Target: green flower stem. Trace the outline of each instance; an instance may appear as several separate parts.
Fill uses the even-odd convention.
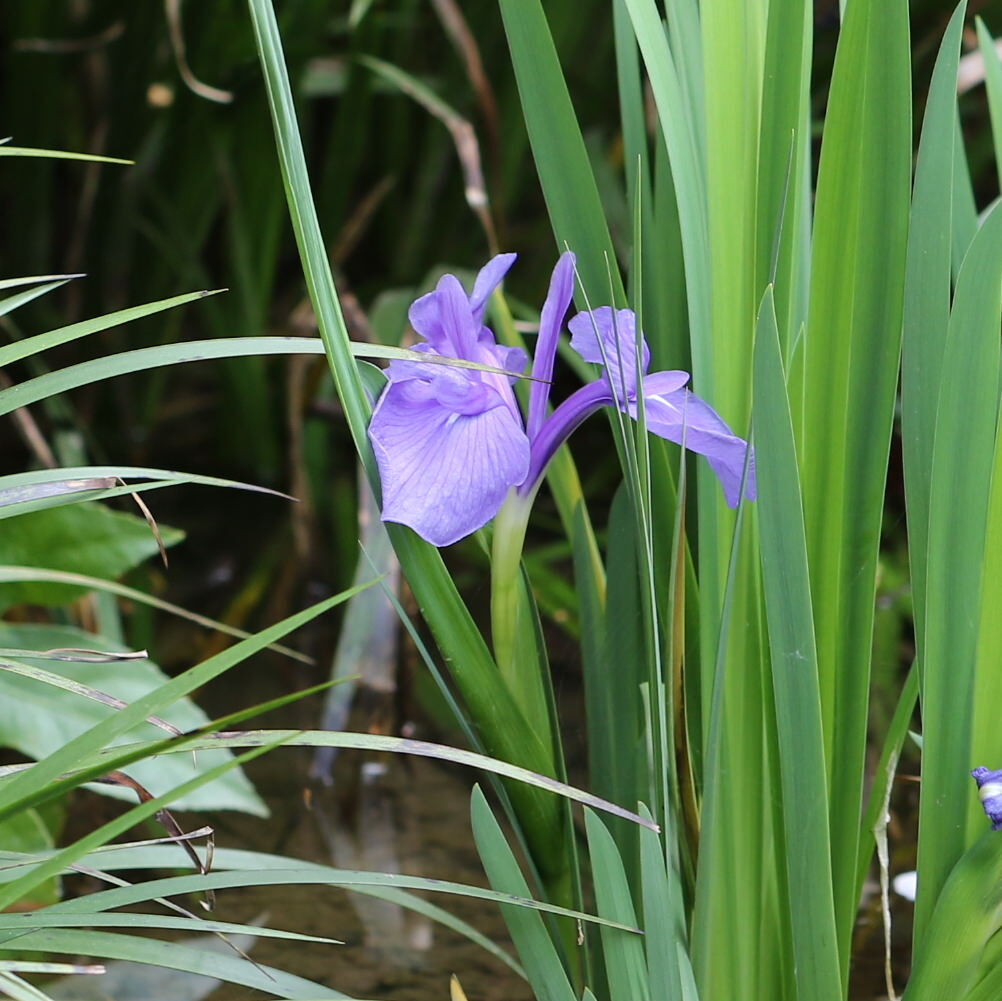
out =
[[[523,496],[513,489],[495,518],[492,549],[491,588],[491,615],[494,652],[503,680],[533,729],[547,748],[552,748],[552,725],[541,671],[546,670],[546,659],[537,642],[533,608],[521,564],[521,558],[529,514],[536,491]]]

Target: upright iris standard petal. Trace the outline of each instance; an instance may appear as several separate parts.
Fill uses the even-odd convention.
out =
[[[517,255],[513,253],[497,254],[482,268],[476,277],[473,290],[470,296],[470,304],[475,319],[478,324],[482,323],[487,301],[510,269],[516,259]]]
[[[992,827],[994,831],[1002,830],[1002,770],[990,770],[980,765],[971,772],[977,783],[979,791],[979,797],[986,814],[992,822]]]
[[[457,278],[450,274],[443,275],[433,291],[416,299],[409,308],[408,319],[415,331],[426,340],[429,347],[437,353],[449,356],[470,359],[481,329],[485,301],[510,266],[511,260],[502,262],[501,258],[514,258],[514,255],[499,255],[482,270],[479,279],[487,296],[482,301],[468,298]],[[500,268],[494,264],[499,261],[504,266]],[[487,286],[492,279],[493,285]]]
[[[536,344],[532,374],[535,381],[531,384],[527,428],[530,440],[536,437],[544,421],[560,331],[573,294],[576,257],[569,250],[561,255],[552,274],[548,294],[541,312],[539,333]]]
[[[636,399],[637,369],[637,338],[635,313],[630,309],[615,310],[607,306],[592,311],[579,313],[571,319],[568,325],[572,334],[571,347],[586,361],[604,366],[616,400],[623,402]],[[650,360],[650,352],[645,340],[641,337],[640,354],[640,374],[646,374]]]

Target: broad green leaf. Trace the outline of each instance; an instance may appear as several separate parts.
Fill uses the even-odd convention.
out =
[[[978,18],[976,22],[978,43],[984,67],[985,88],[987,92],[991,122],[997,175],[1002,180],[1002,66],[995,41],[982,20]]]
[[[799,1001],[837,1001],[842,995],[833,900],[825,765],[810,584],[795,443],[771,288],[764,295],[760,311],[755,351],[754,419],[759,497],[756,507],[760,529],[762,570],[769,637],[782,796],[787,893],[797,991]]]
[[[1,672],[0,685],[5,695],[0,701],[0,746],[11,747],[38,761],[117,711],[108,706],[24,676]],[[97,663],[20,659],[23,663],[36,665],[130,704],[153,691],[169,680],[151,660]],[[118,652],[124,649],[106,638],[69,626],[2,623],[0,627],[0,648],[20,647],[42,651],[50,649],[82,649]],[[228,750],[220,749],[198,754],[196,761],[188,754],[170,755],[129,766],[127,774],[155,794],[184,782],[200,772],[232,757]],[[197,810],[234,809],[260,816],[267,816],[267,809],[241,771],[235,770],[176,804],[179,808]],[[166,711],[169,721],[181,731],[202,728],[209,719],[190,699],[181,699]],[[121,787],[101,784],[93,786],[96,792],[135,802],[135,793]],[[159,734],[149,723],[120,736],[116,743],[124,743]]]
[[[929,490],[942,360],[948,327],[951,293],[951,236],[953,229],[953,200],[942,195],[954,187],[956,87],[961,32],[967,0],[958,5],[942,41],[930,87],[916,165],[907,256],[901,386],[901,415],[903,462],[908,518],[909,557],[915,626],[920,657],[924,644],[925,587],[929,512]]]
[[[17,521],[15,529],[4,531],[0,537],[0,564],[35,566],[114,579],[158,553],[158,543],[144,518],[91,503],[53,508],[24,515]],[[46,605],[66,604],[79,596],[79,590],[56,584],[23,582],[0,585],[0,608],[23,603]],[[165,546],[174,545],[183,538],[183,533],[168,526],[158,526]]]
[[[981,958],[988,940],[1002,928],[1002,856],[997,832],[984,832],[971,848],[957,860],[931,910],[921,938],[917,943],[909,983],[901,1001],[941,1001],[948,998],[977,998],[981,1001],[996,997],[999,980],[996,975],[989,980],[990,991],[969,993],[977,978]],[[973,783],[967,778],[963,789],[971,796]]]
[[[925,642],[920,690],[923,742],[918,854],[919,892],[916,902],[914,943],[921,942],[941,888],[966,845],[967,771],[978,762],[971,762],[978,627],[989,502],[997,434],[1000,370],[999,326],[1002,313],[1002,207],[996,204],[971,243],[958,280],[943,357],[930,486]]]
[[[7,851],[30,854],[49,851],[54,847],[53,835],[38,810],[28,809],[9,818],[0,825],[0,841]],[[53,878],[35,889],[30,899],[24,902],[26,906],[34,908],[53,903],[59,900],[61,883],[58,877]],[[0,735],[0,746],[14,746],[9,744]],[[0,719],[6,714],[3,705],[0,705]]]
[[[527,129],[558,249],[562,252],[567,244],[577,255],[577,268],[581,282],[590,296],[605,296],[609,285],[608,265],[612,268],[614,298],[621,301],[622,292],[615,255],[588,157],[541,0],[499,0]]]
[[[540,915],[534,911],[502,904],[502,912],[535,997],[541,1001],[577,1001],[555,946]],[[529,896],[528,886],[500,828],[482,792],[476,786],[471,801],[473,832],[479,855],[493,890],[522,897]]]
[[[851,935],[858,906],[855,885],[868,713],[868,697],[877,558],[898,375],[911,169],[911,100],[908,6],[905,0],[861,0],[847,5],[837,49],[820,156],[812,257],[809,320],[805,337],[803,437],[798,441],[817,648],[828,786],[836,918],[842,976],[847,976]]]
[[[978,227],[978,214],[964,142],[959,113],[954,116],[955,139],[953,143],[955,154],[953,177],[952,203],[953,225],[951,237],[952,251],[952,271],[955,281],[958,275],[968,248]]]
[[[597,908],[600,915],[628,926],[636,926],[634,906],[622,859],[611,835],[600,819],[590,811],[586,811],[585,820]],[[608,978],[610,1001],[644,1001],[655,996],[661,998],[661,985],[651,985],[647,978],[648,969],[642,936],[602,926],[601,931],[603,956]],[[652,996],[652,987],[658,991]]]

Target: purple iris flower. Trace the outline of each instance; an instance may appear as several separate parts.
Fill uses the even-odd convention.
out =
[[[977,783],[979,791],[979,797],[986,814],[992,822],[992,829],[996,831],[1002,830],[1002,770],[992,771],[980,765],[971,772]]]
[[[573,294],[575,257],[569,251],[559,258],[542,312],[532,372],[527,421],[523,424],[511,386],[528,361],[521,350],[499,346],[482,321],[487,301],[512,264],[515,254],[497,255],[480,271],[469,297],[453,275],[444,275],[434,291],[416,300],[409,312],[410,323],[425,342],[414,349],[430,355],[479,362],[512,375],[438,364],[398,360],[387,369],[388,384],[375,407],[369,430],[382,482],[384,520],[406,524],[435,546],[446,546],[475,531],[495,516],[511,489],[531,499],[553,454],[581,422],[602,406],[613,405],[636,419],[641,393],[648,430],[706,456],[723,487],[728,505],[738,506],[747,446],[708,405],[685,388],[689,374],[679,371],[648,373],[649,351],[642,337],[639,391],[635,318],[631,311],[606,308],[576,314],[570,321],[571,345],[584,360],[604,366],[604,376],[573,393],[547,417],[548,396],[559,335]],[[745,483],[745,497],[756,497],[753,459]]]

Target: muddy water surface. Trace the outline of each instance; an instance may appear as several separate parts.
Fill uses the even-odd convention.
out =
[[[346,868],[406,873],[484,886],[484,875],[472,843],[468,815],[469,793],[475,776],[430,761],[387,755],[368,757],[344,753],[335,768],[338,784],[333,792],[313,785],[311,809],[306,806],[308,752],[280,749],[251,764],[250,775],[274,814],[267,821],[229,814],[214,817],[218,846],[269,852]],[[328,946],[260,939],[250,953],[256,961],[314,980],[357,998],[403,1001],[448,1001],[450,974],[457,974],[470,1001],[530,1001],[531,991],[512,970],[458,933],[385,902],[329,887],[308,886],[229,890],[219,893],[215,916],[226,921],[250,921],[266,912],[268,925],[342,940],[343,946]],[[429,897],[510,951],[510,941],[496,905],[473,899],[433,893]],[[268,995],[226,984],[210,995],[211,1001],[247,1001]]]

